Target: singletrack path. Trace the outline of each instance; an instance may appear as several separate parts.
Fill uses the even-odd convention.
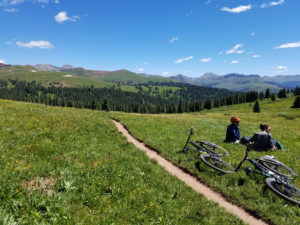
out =
[[[208,199],[216,203],[230,213],[238,217],[246,223],[252,225],[268,225],[265,222],[256,218],[244,210],[244,209],[232,204],[223,197],[218,193],[212,190],[212,189],[198,181],[196,178],[185,172],[181,169],[149,148],[143,143],[134,138],[122,124],[114,120],[113,120],[119,132],[123,134],[126,137],[128,141],[132,143],[138,148],[145,152],[148,157],[158,162],[159,165],[161,166],[172,175],[175,176],[182,181],[187,185],[197,192],[203,195]]]

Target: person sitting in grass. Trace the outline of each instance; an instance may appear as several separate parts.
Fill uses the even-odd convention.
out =
[[[269,125],[265,124],[266,125],[260,124],[260,126],[261,132],[256,132],[250,140],[251,146],[254,150],[261,151],[278,148],[278,149],[283,150],[281,144],[273,138],[270,132],[271,131],[271,127]]]
[[[225,142],[230,142],[239,143],[240,137],[240,131],[239,126],[240,118],[239,118],[236,116],[232,116],[230,120],[231,122],[231,124],[227,126],[226,137]]]

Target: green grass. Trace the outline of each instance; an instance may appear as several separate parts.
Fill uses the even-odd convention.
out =
[[[0,175],[0,224],[243,224],[240,220],[226,212],[215,204],[207,200],[167,173],[155,162],[147,158],[144,153],[137,149],[122,136],[108,118],[112,113],[70,108],[49,107],[42,105],[0,100]],[[174,138],[164,134],[164,138]],[[146,124],[151,121],[145,120]],[[139,116],[135,118],[145,118]]]
[[[198,113],[184,114],[158,115],[147,115],[116,113],[112,113],[112,116],[118,119],[128,127],[133,135],[142,140],[147,144],[159,150],[163,156],[196,174],[201,180],[223,194],[231,201],[253,212],[263,218],[275,224],[299,224],[300,208],[287,202],[271,192],[265,185],[262,176],[258,175],[251,175],[248,177],[242,169],[236,174],[223,175],[208,167],[200,161],[196,154],[191,153],[183,154],[177,153],[183,148],[190,129],[193,125],[195,132],[193,138],[197,140],[204,140],[216,143],[228,150],[230,154],[226,159],[229,163],[236,167],[244,155],[245,150],[244,146],[235,144],[224,143],[226,128],[229,123],[229,118],[233,115],[238,115],[241,119],[241,129],[242,135],[251,136],[259,130],[259,124],[262,123],[271,125],[273,137],[281,142],[286,151],[250,152],[250,157],[255,158],[264,155],[274,155],[278,159],[294,169],[297,174],[300,174],[300,159],[299,155],[300,145],[300,132],[299,128],[300,120],[300,109],[291,109],[295,97],[290,97],[286,99],[280,99],[274,103],[268,100],[260,102],[261,113],[252,113],[254,103],[229,106]],[[300,188],[300,178],[294,183]]]

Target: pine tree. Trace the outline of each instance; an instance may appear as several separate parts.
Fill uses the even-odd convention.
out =
[[[292,108],[300,108],[300,96],[297,96],[293,104]]]
[[[276,101],[276,97],[275,94],[272,94],[271,96],[271,100],[274,101]]]
[[[259,101],[256,101],[256,102],[253,108],[253,112],[256,113],[260,113],[260,108]]]
[[[278,94],[278,98],[286,98],[287,96],[286,89],[284,88],[280,90],[279,90]]]
[[[109,103],[107,97],[102,104],[101,108],[103,109],[101,110],[110,111]]]
[[[265,98],[270,98],[271,94],[270,95],[270,90],[271,89],[267,88],[265,94]]]

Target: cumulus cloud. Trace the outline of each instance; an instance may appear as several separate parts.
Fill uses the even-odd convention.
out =
[[[181,63],[185,61],[192,60],[193,58],[193,56],[190,56],[185,58],[181,58],[179,59],[174,61],[174,63]]]
[[[137,71],[142,72],[144,71],[144,68],[138,68]]]
[[[213,58],[202,58],[200,61],[204,63],[210,62],[212,59]]]
[[[79,16],[68,17],[67,14],[67,12],[63,11],[61,12],[60,12],[55,16],[55,20],[59,23],[64,23],[62,22],[69,21],[76,22],[79,18]]]
[[[259,7],[264,8],[275,6],[280,5],[281,5],[286,1],[284,0],[280,0],[278,1],[274,1],[266,3],[264,3]]]
[[[169,42],[170,43],[174,43],[174,42],[179,40],[179,38],[177,37],[172,38]]]
[[[232,62],[231,60],[231,64],[238,64],[240,62],[237,60],[233,60]]]
[[[54,3],[59,4],[60,3],[59,0],[54,0]]]
[[[39,41],[31,41],[27,43],[20,42],[16,42],[16,43],[19,47],[34,48],[36,47],[42,49],[47,49],[54,48],[54,47],[49,41],[45,41],[41,40]]]
[[[0,63],[6,64],[5,60],[0,60]]]
[[[165,71],[161,74],[164,75],[169,75],[171,73],[167,71]]]
[[[245,45],[241,44],[237,44],[231,49],[226,51],[227,54],[235,54],[233,53],[239,54],[241,54],[245,51],[241,49],[239,49]]]
[[[224,11],[232,13],[239,13],[250,10],[252,8],[251,4],[249,5],[241,5],[237,7],[233,8],[224,7],[220,9],[222,10],[220,11]]]
[[[259,58],[261,56],[257,54],[255,54],[251,57],[255,58]]]
[[[290,43],[286,43],[281,45],[277,47],[275,47],[276,49],[281,48],[293,48],[300,47],[300,41],[298,42]]]
[[[288,71],[288,68],[289,67],[280,65],[275,68],[279,71],[278,72]]]

